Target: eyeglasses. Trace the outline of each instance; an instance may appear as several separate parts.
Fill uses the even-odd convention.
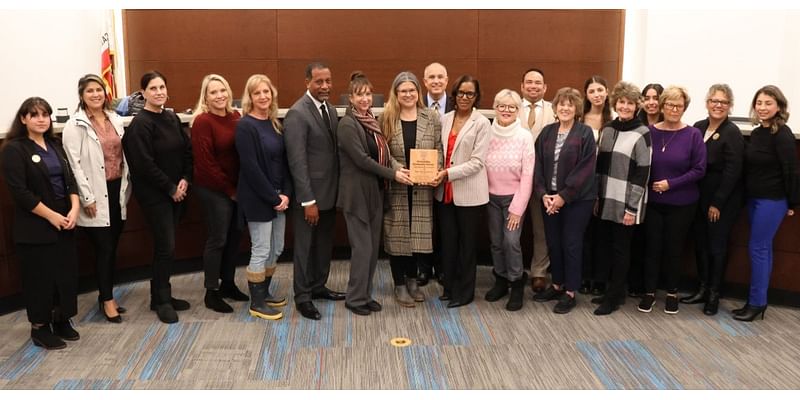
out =
[[[499,105],[494,106],[496,110],[501,111],[516,112],[518,108],[516,105],[499,104]]]
[[[415,89],[408,89],[406,90],[401,90],[397,92],[398,94],[403,95],[411,95],[417,93],[417,90]]]
[[[471,99],[475,98],[476,94],[476,92],[470,92],[458,91],[456,95],[457,97],[462,98],[466,97],[467,99]]]
[[[709,99],[708,101],[707,99],[708,104],[716,106],[728,106],[730,105],[730,101],[726,100],[713,99]]]
[[[666,109],[670,109],[674,111],[678,111],[684,109],[685,105],[683,104],[678,104],[667,102],[664,103],[664,108]]]

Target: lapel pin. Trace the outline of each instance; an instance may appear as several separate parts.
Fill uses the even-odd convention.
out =
[[[33,154],[31,158],[34,163],[39,163],[41,161],[41,157],[37,154]]]

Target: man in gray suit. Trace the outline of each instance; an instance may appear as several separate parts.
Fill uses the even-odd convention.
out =
[[[292,204],[292,217],[294,232],[294,281],[293,285],[296,308],[304,317],[315,320],[321,319],[321,315],[312,302],[313,299],[344,300],[344,293],[333,291],[325,286],[329,274],[336,214],[335,204],[337,196],[339,165],[337,149],[336,129],[338,124],[337,110],[328,102],[332,86],[330,69],[324,63],[314,62],[306,66],[305,81],[308,90],[288,111],[284,120],[284,139],[295,190],[295,200]]]

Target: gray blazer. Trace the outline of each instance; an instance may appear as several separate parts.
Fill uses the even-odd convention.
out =
[[[323,121],[321,114],[308,94],[304,94],[301,98],[297,100],[287,113],[284,120],[284,138],[290,172],[293,179],[296,205],[316,199],[316,204],[320,210],[329,210],[335,207],[337,195],[339,172],[339,163],[337,150],[336,137],[338,118],[335,107],[326,101],[325,103],[330,117],[333,136],[329,133]]]
[[[491,137],[489,120],[477,110],[473,110],[471,115],[457,136],[449,164],[444,166],[448,172],[448,180],[453,184],[453,204],[463,207],[484,205],[489,202],[489,194],[487,174],[485,167],[485,158]],[[455,111],[450,111],[445,116],[442,122],[441,141],[445,159],[448,151],[449,136],[454,122]],[[442,201],[444,196],[444,183],[437,187],[435,195],[437,201]]]
[[[340,120],[337,136],[340,153],[340,177],[337,204],[343,211],[354,215],[367,224],[370,220],[369,215],[377,211],[382,213],[383,195],[378,186],[378,177],[393,181],[395,173],[393,169],[381,165],[370,156],[367,145],[367,134],[364,128],[352,115],[349,108],[347,114]],[[385,149],[388,158],[389,150],[387,145]]]

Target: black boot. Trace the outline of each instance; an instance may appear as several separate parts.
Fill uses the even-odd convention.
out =
[[[764,315],[767,307],[766,305],[760,307],[748,305],[744,311],[734,316],[734,319],[741,321],[751,322],[757,318],[760,314],[762,320],[764,319]]]
[[[718,290],[710,289],[708,297],[703,310],[703,314],[711,316],[716,315],[718,311],[720,294],[719,294]]]
[[[52,332],[49,324],[45,324],[38,328],[31,327],[31,339],[34,345],[50,350],[62,349],[66,347],[66,343]]]
[[[204,299],[205,307],[214,311],[222,313],[233,313],[233,308],[224,301],[219,289],[207,289]]]
[[[67,319],[68,320],[56,321],[52,322],[53,329],[53,333],[57,336],[64,340],[72,341],[76,341],[80,339],[79,333],[72,327],[71,322]]]
[[[688,296],[680,298],[680,302],[686,304],[697,304],[706,302],[708,297],[708,290],[705,284],[701,284],[701,285],[696,292]]]
[[[492,271],[495,278],[495,283],[493,287],[486,293],[485,298],[486,302],[494,302],[499,300],[508,294],[509,290],[509,281],[505,278],[499,275],[493,270]]]
[[[265,278],[265,288],[266,286],[265,300],[266,304],[272,307],[276,307],[285,306],[287,303],[287,298],[275,295],[272,295],[269,289],[272,280],[272,276],[270,276]]]
[[[227,298],[236,301],[245,301],[249,300],[249,297],[238,289],[238,288],[233,281],[221,281],[220,291],[223,298]]]
[[[515,281],[510,282],[511,291],[510,292],[509,299],[506,305],[506,309],[510,311],[517,311],[521,309],[523,305],[524,291],[524,286],[528,279],[527,274],[523,274],[523,276]]]
[[[265,304],[265,299],[266,289],[265,282],[248,282],[248,286],[250,293],[251,304],[249,310],[250,315],[256,317],[271,320],[276,320],[282,318],[283,315],[281,311],[276,310]]]

